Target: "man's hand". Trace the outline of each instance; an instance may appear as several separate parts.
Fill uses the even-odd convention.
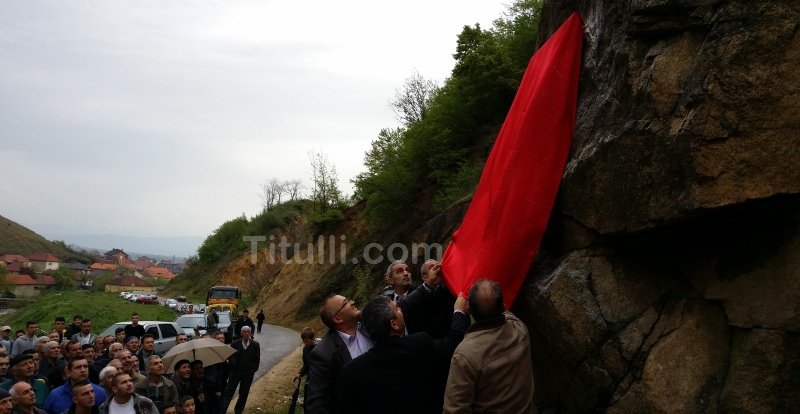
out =
[[[425,282],[429,287],[433,288],[438,287],[441,283],[441,277],[440,272],[441,268],[441,264],[437,263],[429,268],[427,272],[427,278]]]
[[[455,302],[454,307],[454,311],[460,311],[468,315],[469,313],[469,305],[467,300],[463,295],[459,295]]]

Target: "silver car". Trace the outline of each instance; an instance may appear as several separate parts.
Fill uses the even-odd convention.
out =
[[[179,325],[173,322],[157,321],[140,321],[139,324],[143,326],[146,334],[150,334],[154,336],[155,340],[155,352],[162,355],[171,349],[175,344],[178,333],[183,332]],[[128,320],[127,322],[118,322],[106,328],[100,335],[101,337],[110,335],[114,337],[116,328],[124,327],[130,324]]]
[[[179,317],[174,322],[181,327],[186,334],[195,337],[207,333],[207,315],[201,314],[186,314]],[[230,315],[226,312],[219,312],[218,315],[219,316],[218,329],[224,332],[226,331],[231,322]],[[198,332],[194,332],[196,328]]]

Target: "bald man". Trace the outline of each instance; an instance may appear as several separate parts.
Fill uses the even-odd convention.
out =
[[[515,316],[510,312],[505,312],[501,288],[498,283],[485,279],[479,279],[469,290],[469,301],[470,311],[475,321],[457,348],[451,360],[450,371],[445,392],[444,413],[477,412],[533,413],[533,401],[534,383],[529,333],[527,327]]]
[[[334,385],[343,366],[355,358],[365,353],[374,346],[361,323],[361,312],[356,305],[355,301],[348,299],[341,295],[330,295],[324,300],[320,310],[320,319],[328,328],[328,333],[309,355],[309,369],[308,394],[305,398],[305,408],[307,412],[320,413],[328,413],[332,398]]]

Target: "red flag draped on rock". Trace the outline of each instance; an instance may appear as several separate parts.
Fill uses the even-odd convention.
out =
[[[503,289],[506,307],[510,307],[520,288],[538,248],[547,224],[560,182],[571,143],[575,120],[583,34],[581,17],[575,12],[532,57],[512,105],[487,161],[478,186],[461,226],[453,235],[452,241],[445,252],[442,266],[446,283],[454,294],[465,293],[476,279],[488,278],[499,282]]]

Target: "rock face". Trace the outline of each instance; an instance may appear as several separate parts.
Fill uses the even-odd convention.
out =
[[[800,395],[800,161],[800,2],[774,1],[601,0],[546,3],[540,28],[543,41],[575,10],[585,18],[585,47],[574,145],[547,235],[514,308],[531,328],[538,408],[566,412],[796,412]]]

